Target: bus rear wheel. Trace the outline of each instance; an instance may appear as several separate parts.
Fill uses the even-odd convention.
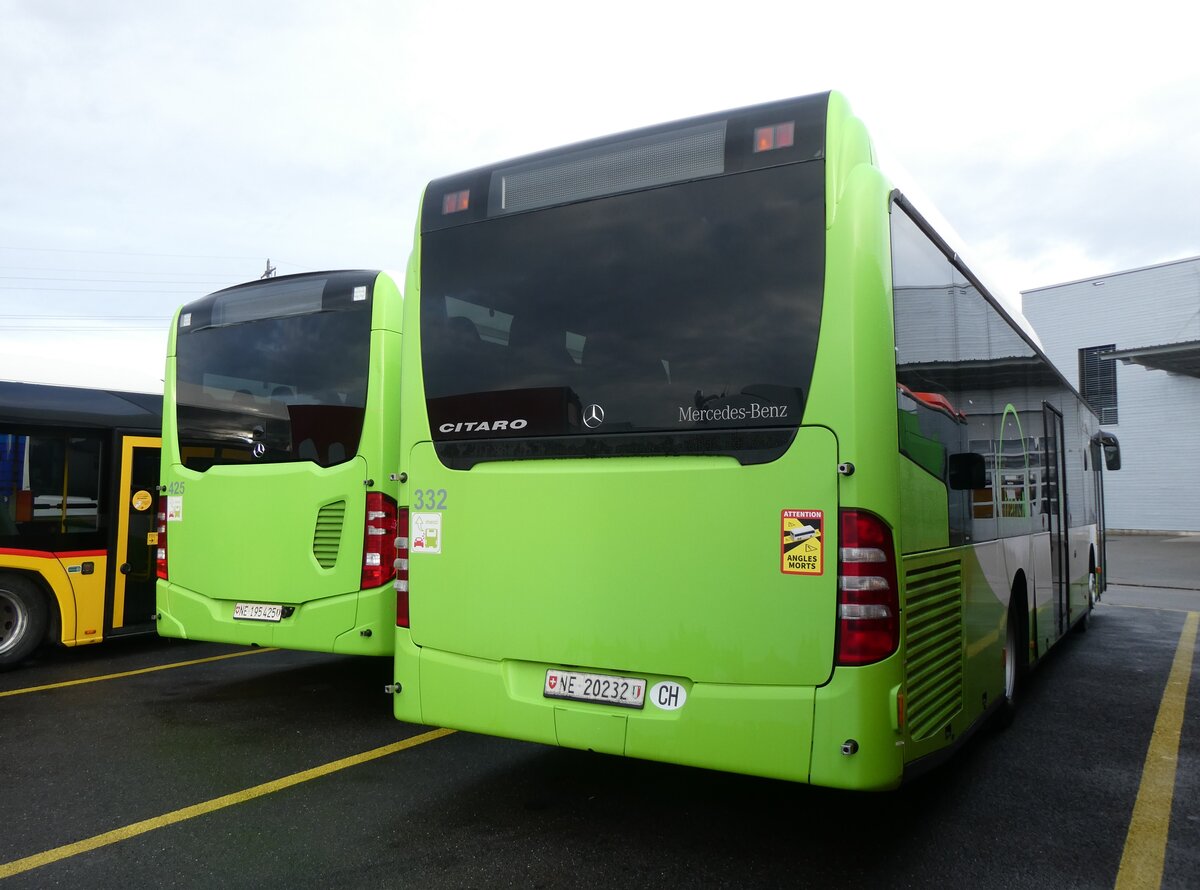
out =
[[[46,633],[48,614],[46,601],[39,590],[27,580],[15,575],[0,575],[0,671],[10,668],[21,662],[40,644]]]
[[[1078,633],[1086,633],[1089,628],[1091,615],[1099,599],[1099,583],[1094,554],[1093,552],[1089,557],[1087,601],[1084,608],[1084,614],[1076,623],[1073,629]]]
[[[1004,654],[1004,685],[1003,700],[1000,706],[997,719],[1001,728],[1006,728],[1013,723],[1023,685],[1028,671],[1028,634],[1026,630],[1027,614],[1023,589],[1015,588],[1012,594],[1007,615]]]

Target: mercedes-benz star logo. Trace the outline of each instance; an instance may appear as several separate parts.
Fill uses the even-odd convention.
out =
[[[603,408],[597,404],[590,404],[584,412],[583,421],[586,427],[593,429],[597,427],[603,423],[605,415]]]
[[[260,442],[254,444],[252,449],[253,455],[257,458],[261,458],[265,454],[266,448],[264,444]]]

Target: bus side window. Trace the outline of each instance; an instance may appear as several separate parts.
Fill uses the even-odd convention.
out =
[[[21,510],[19,502],[23,493],[22,478],[27,437],[19,435],[0,434],[0,535],[15,535],[17,531],[16,523],[22,520],[20,516]],[[27,510],[31,505],[25,504]]]

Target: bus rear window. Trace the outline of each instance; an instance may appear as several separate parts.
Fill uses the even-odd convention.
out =
[[[176,372],[176,413],[182,463],[200,472],[214,465],[310,461],[328,467],[349,460],[357,453],[365,409],[368,376],[373,272],[344,272],[325,275],[297,276],[222,291],[182,308],[177,343]]]
[[[823,286],[823,164],[815,161],[690,182],[502,217],[423,235],[422,355],[431,433],[444,462],[457,466],[482,460],[585,455],[731,454],[748,463],[771,459],[784,451],[800,422],[815,356]]]

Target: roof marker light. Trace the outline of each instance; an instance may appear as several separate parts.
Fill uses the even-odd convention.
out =
[[[442,211],[444,215],[465,211],[469,208],[469,203],[470,189],[447,193],[443,197]]]
[[[794,146],[794,122],[787,122],[769,126],[756,128],[754,132],[754,149],[755,153],[790,147]]]

